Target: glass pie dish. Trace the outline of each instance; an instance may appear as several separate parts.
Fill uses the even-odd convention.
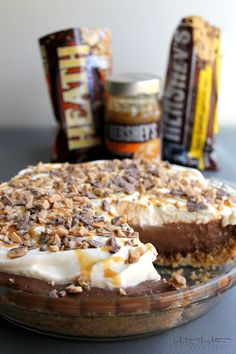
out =
[[[206,313],[218,303],[224,293],[236,284],[236,258],[230,263],[214,269],[193,268],[189,266],[180,269],[156,265],[158,273],[165,279],[170,279],[173,272],[181,271],[187,282],[187,286],[178,290],[164,291],[157,294],[110,296],[94,296],[82,297],[78,295],[60,298],[51,298],[47,294],[33,293],[26,290],[18,290],[13,287],[0,285],[0,315],[8,320],[28,329],[48,335],[81,340],[113,340],[152,335],[188,322]],[[214,179],[212,181],[223,188],[227,188],[228,184]]]
[[[0,286],[0,310],[1,316],[25,328],[49,335],[82,340],[105,340],[120,339],[150,335],[175,327],[192,320],[212,309],[222,297],[223,293],[236,284],[236,260],[232,263],[212,270],[194,269],[186,266],[183,273],[189,286],[183,289],[165,292],[160,294],[144,296],[133,296],[85,298],[81,299],[79,295],[72,298],[50,298],[46,295],[44,296]],[[158,267],[158,272],[164,277],[168,278],[174,268]]]

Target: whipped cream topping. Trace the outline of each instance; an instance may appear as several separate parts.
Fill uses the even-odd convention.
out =
[[[179,223],[177,222],[204,224],[217,220],[221,220],[222,226],[232,225],[236,225],[236,204],[217,206],[219,205],[206,204],[206,209],[190,212],[187,210],[187,200],[181,197],[169,198],[163,198],[159,197],[158,199],[150,197],[144,197],[140,196],[136,199],[128,198],[120,199],[116,207],[117,212],[121,214],[126,213],[128,214],[128,220],[131,225],[150,226],[160,226],[169,223]]]
[[[0,270],[8,273],[30,277],[50,282],[51,281],[58,283],[66,283],[73,282],[80,275],[86,276],[89,282],[92,287],[98,287],[111,290],[118,288],[125,288],[130,286],[134,286],[142,282],[149,280],[160,280],[160,276],[151,263],[155,260],[157,253],[154,247],[150,244],[145,245],[138,242],[143,252],[138,261],[134,263],[128,263],[129,252],[130,246],[122,246],[115,254],[111,254],[108,247],[81,249],[53,252],[48,251],[40,252],[39,249],[34,249],[28,252],[25,256],[13,259],[9,259],[7,254],[10,249],[0,245]]]

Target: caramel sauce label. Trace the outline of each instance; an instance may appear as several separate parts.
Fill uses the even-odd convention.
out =
[[[87,66],[87,60],[90,49],[88,45],[75,45],[77,46],[59,47],[57,51],[59,60],[59,69],[61,85],[61,93],[62,105],[64,112],[68,142],[68,146],[69,150],[92,147],[100,144],[100,139],[97,135],[93,120],[92,108],[91,105],[89,87],[89,80]]]

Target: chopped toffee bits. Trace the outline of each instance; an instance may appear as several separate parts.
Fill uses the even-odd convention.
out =
[[[59,251],[59,247],[56,245],[50,245],[49,247],[49,251],[54,252],[58,252]]]
[[[111,237],[109,237],[106,243],[106,245],[110,246],[110,253],[115,253],[119,251],[120,247],[120,246],[117,241],[115,237],[114,236],[113,234]]]
[[[58,291],[58,296],[61,297],[65,297],[66,295],[66,291],[64,290],[60,290],[62,291]]]
[[[126,217],[124,216],[118,216],[111,219],[112,226],[113,225],[119,226],[125,223],[126,221]]]
[[[16,232],[13,232],[11,235],[11,240],[15,243],[21,243],[22,241],[21,235],[20,237]]]
[[[22,256],[26,255],[27,251],[28,253],[28,248],[26,247],[20,247],[22,246],[19,247],[10,249],[7,254],[9,258],[13,259],[14,258],[22,257]]]
[[[55,288],[54,290],[51,290],[48,294],[49,297],[52,298],[58,298],[58,292]]]
[[[2,202],[4,206],[11,206],[13,204],[11,200],[7,195],[3,195],[1,198],[1,202]]]
[[[122,288],[119,288],[119,293],[120,295],[125,296],[126,295],[126,291]]]
[[[53,280],[52,280],[47,284],[50,286],[54,286],[55,285],[55,281]]]
[[[178,272],[172,272],[171,275],[170,283],[171,281],[175,287],[176,286],[178,288],[182,288],[186,287],[187,284],[186,279],[185,277]]]
[[[221,189],[218,189],[216,192],[216,199],[221,199],[229,197],[229,193],[228,193],[225,191]]]
[[[202,210],[207,209],[207,205],[206,205],[202,202],[197,202],[190,200],[188,200],[187,204],[187,208],[189,212],[193,212]]]
[[[103,243],[101,241],[95,240],[88,240],[88,244],[93,248],[98,248],[103,247]]]
[[[174,196],[187,196],[186,190],[185,192],[184,190],[180,188],[178,189],[174,189],[170,191],[170,194]]]
[[[8,280],[10,284],[14,284],[15,283],[15,279],[13,278],[9,278]]]
[[[128,239],[130,240],[126,240],[124,244],[126,245],[133,246],[138,246],[137,240],[133,239]]]
[[[88,275],[81,273],[76,280],[76,282],[80,287],[81,285],[82,289],[89,291],[90,289],[91,284],[89,279]]]
[[[128,257],[127,262],[128,263],[130,264],[138,262],[138,261],[140,257],[144,252],[143,248],[139,247],[133,249],[129,249]]]
[[[79,216],[79,220],[83,222],[85,225],[88,225],[92,226],[94,222],[94,221],[93,217],[85,214],[86,215]]]
[[[45,209],[49,209],[50,207],[50,202],[49,204],[48,200],[44,200],[42,203],[42,208]]]
[[[78,294],[82,292],[83,290],[81,286],[77,286],[72,284],[68,286],[65,288],[65,289],[67,293],[74,294]]]
[[[103,200],[102,203],[102,207],[104,211],[109,212],[111,209],[111,205],[105,200]]]
[[[45,244],[46,245],[42,245],[39,250],[42,252],[46,251],[47,249],[47,245]]]

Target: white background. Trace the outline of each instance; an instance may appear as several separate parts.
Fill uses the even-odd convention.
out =
[[[112,29],[113,37],[113,60],[115,72],[139,71],[156,73],[163,78],[165,74],[170,41],[173,33],[181,17],[189,15],[200,15],[213,24],[221,27],[223,32],[223,63],[222,82],[220,102],[220,121],[221,125],[236,123],[236,0],[86,0],[0,0],[0,126],[52,125],[54,121],[46,87],[40,54],[37,39],[46,34],[69,27],[82,25],[93,26],[107,26]]]

